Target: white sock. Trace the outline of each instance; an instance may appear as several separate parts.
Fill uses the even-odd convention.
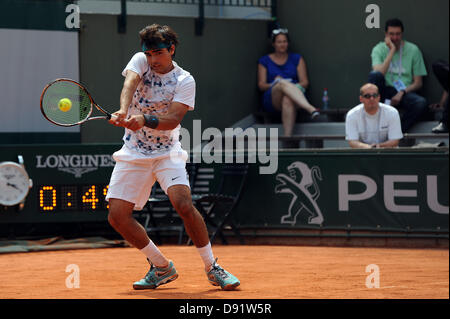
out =
[[[150,240],[149,244],[140,250],[150,261],[152,264],[159,268],[166,268],[169,263],[169,262],[160,251],[154,243]]]
[[[205,246],[197,249],[205,265],[206,272],[207,271],[209,271],[211,267],[215,260],[214,261],[214,257],[211,246],[211,243],[209,243]]]

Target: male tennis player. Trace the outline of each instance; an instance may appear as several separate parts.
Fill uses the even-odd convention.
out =
[[[218,265],[212,251],[206,226],[202,217],[192,203],[190,188],[185,166],[188,153],[182,149],[179,140],[180,123],[187,111],[194,109],[195,91],[195,81],[191,74],[179,67],[173,59],[178,41],[177,35],[170,27],[154,24],[144,28],[139,33],[142,52],[136,53],[122,72],[125,79],[120,98],[120,110],[112,114],[118,117],[113,119],[109,123],[119,126],[125,127],[124,146],[112,155],[116,163],[112,174],[106,199],[110,202],[108,219],[113,228],[146,256],[150,264],[150,269],[144,278],[132,284],[134,289],[154,289],[179,277],[172,261],[168,260],[148,237],[146,231],[132,216],[133,210],[141,210],[149,198],[152,186],[156,179],[168,196],[175,209],[183,220],[186,230],[196,247],[205,265],[206,274],[210,283],[225,290],[234,290],[240,283],[238,279]]]

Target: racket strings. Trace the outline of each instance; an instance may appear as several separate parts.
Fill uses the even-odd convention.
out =
[[[91,100],[87,92],[81,87],[75,83],[64,80],[60,80],[53,83],[45,90],[42,100],[42,111],[48,119],[57,124],[64,125],[73,125],[81,122],[87,119],[90,115],[92,106],[91,104]],[[62,99],[66,99],[70,100],[69,107],[60,107],[60,102]]]

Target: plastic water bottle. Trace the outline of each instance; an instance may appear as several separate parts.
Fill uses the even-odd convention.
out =
[[[323,103],[323,110],[327,110],[329,105],[328,89],[326,87],[324,90],[322,99]]]

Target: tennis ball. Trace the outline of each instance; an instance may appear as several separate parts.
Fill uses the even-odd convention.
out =
[[[66,112],[70,110],[72,106],[72,104],[71,100],[67,98],[64,98],[60,100],[58,104],[58,107],[61,111]]]

